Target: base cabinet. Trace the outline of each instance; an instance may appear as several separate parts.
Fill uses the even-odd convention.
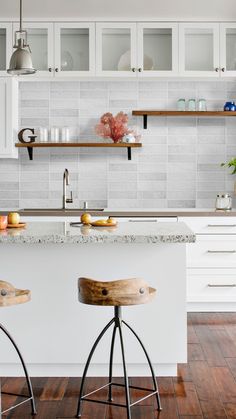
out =
[[[0,158],[18,158],[18,153],[15,144],[17,135],[18,127],[18,81],[14,78],[0,78]]]
[[[195,232],[197,238],[195,243],[187,245],[187,303],[188,311],[236,311],[236,218],[230,216],[226,217],[213,217],[194,217],[181,219]]]

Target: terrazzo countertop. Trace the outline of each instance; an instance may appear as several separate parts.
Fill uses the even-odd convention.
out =
[[[45,208],[43,209],[15,209],[22,216],[31,216],[40,217],[38,216],[65,217],[76,216],[80,217],[80,215],[86,211],[95,216],[129,217],[236,217],[236,209],[234,208],[230,211],[215,210],[214,208],[163,208],[149,209],[135,208],[131,209],[123,208],[105,208],[104,210],[94,209],[87,209],[89,210],[71,208],[69,205],[66,210],[54,208],[54,209]],[[1,210],[0,215],[4,215],[13,210],[11,209],[7,210]]]
[[[30,244],[65,243],[79,244],[94,243],[123,243],[125,244],[132,243],[188,243],[195,242],[195,234],[189,229],[185,223],[181,222],[143,223],[132,223],[124,222],[118,223],[116,227],[93,227],[81,225],[74,227],[70,226],[70,223],[64,222],[28,222],[26,228],[20,229],[9,229],[4,231],[0,231],[0,243]]]

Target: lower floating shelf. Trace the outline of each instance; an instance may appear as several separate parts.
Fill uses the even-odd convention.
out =
[[[17,143],[14,145],[18,148],[27,148],[30,160],[33,160],[33,149],[36,148],[53,148],[57,147],[57,148],[88,147],[96,147],[123,148],[127,148],[128,158],[128,160],[131,160],[131,149],[134,148],[138,148],[142,147],[142,143],[76,143],[69,142],[65,143],[57,143],[53,142],[49,143],[37,142],[39,143],[33,142],[31,143]]]

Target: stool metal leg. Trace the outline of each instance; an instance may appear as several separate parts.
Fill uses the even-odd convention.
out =
[[[86,377],[87,373],[92,357],[97,346],[103,336],[112,324],[114,323],[115,319],[113,318],[104,328],[96,340],[89,354],[84,370],[81,383],[79,399],[78,404],[77,413],[76,417],[81,417],[81,403],[83,400],[83,391]]]
[[[112,395],[112,386],[113,370],[113,360],[114,348],[116,333],[117,326],[115,322],[115,324],[113,330],[112,337],[110,353],[109,371],[109,387],[108,400],[111,401],[113,400]]]
[[[126,401],[127,419],[131,419],[130,397],[129,388],[129,383],[127,373],[125,357],[124,347],[122,329],[122,321],[120,320],[118,327],[119,331],[121,347],[122,355],[123,366],[124,376],[125,385]]]
[[[30,399],[31,403],[32,414],[35,415],[37,414],[34,397],[31,381],[23,358],[19,349],[12,337],[2,324],[0,324],[0,328],[5,334],[9,339],[13,345],[20,359],[25,375],[27,383],[28,389],[30,395]]]
[[[133,330],[129,324],[128,324],[123,320],[122,319],[122,323],[126,325],[128,328],[134,335],[140,344],[144,352],[148,362],[151,371],[153,382],[155,392],[156,391],[157,391],[156,395],[158,411],[160,411],[162,410],[160,398],[157,382],[153,366],[152,365],[151,361],[147,352],[141,340],[134,330]]]

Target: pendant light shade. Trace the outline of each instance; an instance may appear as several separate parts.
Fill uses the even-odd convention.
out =
[[[22,0],[20,0],[20,30],[15,32],[15,42],[13,48],[16,49],[11,56],[9,68],[7,72],[12,75],[21,75],[34,74],[37,70],[33,68],[31,52],[30,48],[27,42],[27,32],[24,30],[22,30]]]

